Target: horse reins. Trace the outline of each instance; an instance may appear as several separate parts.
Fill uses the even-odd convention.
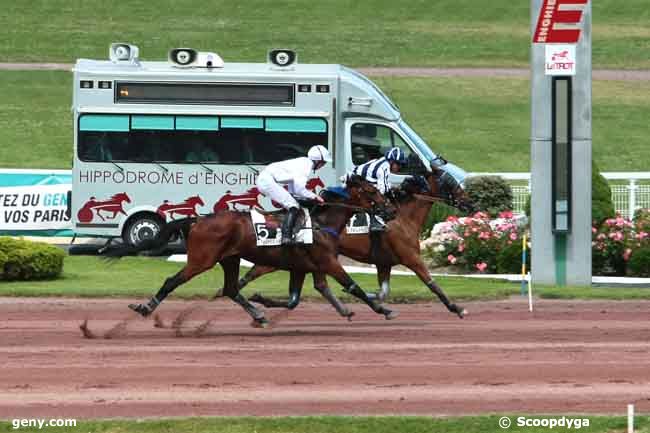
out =
[[[436,202],[440,202],[449,203],[449,200],[439,196],[434,197],[426,195],[414,193],[413,196],[414,198],[433,203]]]

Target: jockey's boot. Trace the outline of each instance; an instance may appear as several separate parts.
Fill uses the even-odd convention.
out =
[[[295,207],[291,207],[288,211],[286,218],[282,227],[282,239],[281,243],[284,245],[290,245],[295,244],[294,233],[294,228],[297,218],[299,212],[299,208]]]

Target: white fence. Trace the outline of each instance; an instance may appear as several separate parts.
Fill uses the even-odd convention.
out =
[[[636,209],[643,208],[650,208],[650,172],[603,172],[602,174],[609,182],[612,193],[612,198],[616,212],[628,218],[632,218]],[[472,173],[471,176],[500,176],[510,183],[513,194],[513,210],[517,213],[523,213],[527,199],[530,194],[530,173]]]

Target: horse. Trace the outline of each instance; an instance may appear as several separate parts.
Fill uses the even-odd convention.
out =
[[[109,248],[102,253],[109,258],[117,258],[160,247],[168,241],[172,234],[189,227],[186,245],[188,257],[187,264],[176,274],[166,279],[163,285],[148,303],[132,304],[128,307],[145,317],[150,315],[174,289],[199,274],[212,268],[216,263],[220,263],[224,271],[224,294],[242,307],[259,326],[268,326],[265,316],[241,294],[238,285],[240,258],[267,266],[290,271],[290,291],[301,290],[306,273],[315,273],[320,281],[324,281],[326,275],[333,277],[349,293],[365,302],[378,314],[383,314],[387,320],[393,318],[393,312],[368,296],[347,273],[337,260],[339,236],[349,218],[355,212],[373,209],[388,218],[394,216],[385,199],[373,185],[356,175],[347,180],[345,188],[340,191],[325,190],[320,193],[325,202],[314,207],[312,214],[313,244],[270,247],[258,247],[249,213],[224,210],[210,216],[180,220],[166,224],[157,238],[144,241],[137,245],[122,245]],[[275,212],[269,218],[284,216],[287,212]]]
[[[402,264],[412,270],[429,289],[433,292],[449,311],[463,318],[467,313],[465,309],[451,302],[442,289],[434,280],[423,261],[420,254],[419,236],[433,202],[440,200],[466,211],[474,210],[474,205],[454,178],[438,169],[432,163],[431,171],[419,170],[420,175],[405,180],[397,197],[397,216],[387,223],[386,230],[381,236],[378,245],[373,246],[370,234],[349,234],[342,232],[338,248],[340,253],[358,261],[376,265],[380,292],[369,296],[382,302],[389,296],[391,270],[393,266]],[[258,292],[249,299],[270,308],[284,308],[293,309],[299,304],[300,293],[295,291],[290,293],[289,301],[282,301],[265,298]],[[240,289],[261,276],[276,271],[275,267],[255,265],[238,282]],[[346,307],[324,286],[323,281],[315,282],[315,287],[321,294],[326,293],[326,298],[342,316],[350,318],[350,314]]]
[[[167,215],[174,220],[174,214],[183,215],[187,217],[195,217],[199,215],[196,210],[196,206],[203,206],[205,202],[197,195],[188,198],[179,204],[170,204],[168,200],[165,200],[163,204],[158,207],[157,213],[166,220]]]
[[[118,213],[123,213],[126,217],[127,215],[123,208],[122,202],[130,203],[132,199],[124,192],[118,193],[110,197],[110,199],[103,201],[96,201],[96,197],[91,197],[78,212],[78,220],[84,223],[90,223],[93,219],[93,210],[96,214],[103,222],[106,219],[101,215],[100,211],[109,212],[113,212],[109,219],[114,219]]]

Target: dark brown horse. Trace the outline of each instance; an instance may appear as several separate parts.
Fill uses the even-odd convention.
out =
[[[404,182],[396,199],[397,215],[395,219],[387,223],[386,231],[382,234],[374,249],[370,234],[349,234],[342,232],[338,248],[340,253],[358,261],[376,265],[380,291],[374,297],[382,302],[389,296],[391,268],[396,265],[403,265],[411,269],[451,312],[462,318],[466,314],[466,310],[451,302],[430,274],[420,255],[419,235],[434,201],[442,200],[463,210],[473,210],[473,204],[466,196],[463,189],[451,176],[432,167],[432,171],[419,171],[425,175],[409,178]],[[290,292],[289,301],[269,300],[258,293],[249,299],[269,307],[287,308],[292,309],[298,305],[300,292]],[[325,280],[317,280],[314,276],[315,288],[328,299],[341,315],[349,317],[351,314],[327,288]],[[276,269],[269,266],[254,265],[239,282],[240,289],[253,280]]]
[[[168,223],[155,240],[147,240],[136,246],[123,245],[108,249],[104,254],[109,257],[116,258],[159,247],[165,244],[173,233],[190,227],[187,239],[188,260],[186,266],[176,274],[166,280],[155,296],[147,303],[129,305],[129,307],[143,316],[149,316],[157,307],[175,288],[201,273],[212,268],[216,263],[220,263],[224,271],[224,294],[243,307],[257,323],[263,326],[267,324],[264,314],[252,305],[240,292],[238,284],[240,258],[266,266],[291,271],[290,291],[298,290],[302,287],[306,273],[318,273],[318,281],[325,280],[325,275],[331,276],[348,292],[367,303],[375,312],[389,319],[393,317],[392,312],[374,299],[370,299],[344,270],[337,260],[339,236],[351,214],[364,209],[386,211],[386,201],[376,188],[357,175],[347,181],[345,189],[337,193],[326,190],[322,195],[326,202],[312,210],[312,223],[315,229],[313,243],[308,245],[258,247],[249,213],[225,210],[203,218],[189,218]],[[274,214],[280,216],[286,213],[279,212]]]

